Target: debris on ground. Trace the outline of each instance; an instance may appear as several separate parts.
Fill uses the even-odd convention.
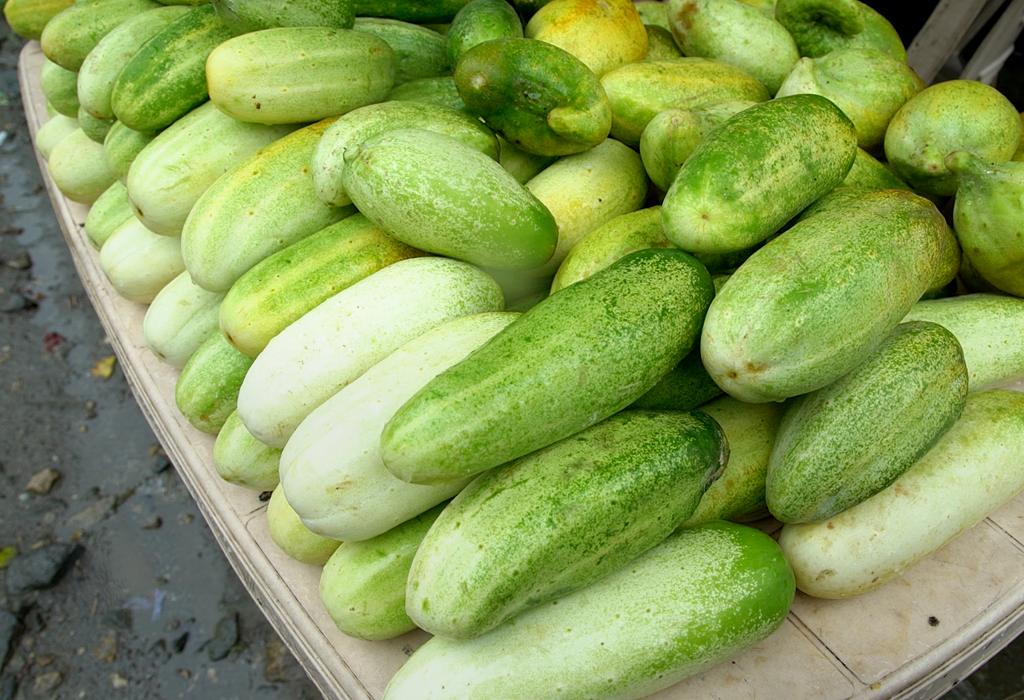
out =
[[[35,473],[26,485],[25,490],[36,495],[44,495],[48,494],[56,483],[62,476],[60,472],[55,469],[47,467]]]
[[[7,610],[0,608],[0,672],[4,668],[11,653],[15,645],[16,639],[20,633],[22,628],[18,617],[11,612]]]
[[[10,596],[18,596],[29,591],[49,588],[56,585],[82,550],[81,546],[76,544],[54,543],[21,555],[13,559],[7,568],[6,587]]]
[[[95,377],[105,380],[109,379],[113,375],[117,360],[116,356],[110,355],[97,361],[91,369],[90,374]]]
[[[218,620],[215,626],[213,636],[205,645],[208,656],[211,661],[218,661],[226,657],[239,640],[239,629],[237,613],[232,613]]]
[[[64,679],[62,674],[57,671],[51,671],[39,675],[34,678],[32,686],[32,693],[39,697],[47,697],[62,684]]]

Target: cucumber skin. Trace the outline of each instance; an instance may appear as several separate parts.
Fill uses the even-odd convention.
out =
[[[598,77],[621,65],[643,60],[648,53],[647,32],[632,0],[614,0],[597,3],[590,0],[561,0],[557,2],[544,3],[528,21],[524,33],[528,38],[554,45],[576,57]]]
[[[7,0],[3,7],[4,17],[13,31],[21,37],[31,40],[39,40],[46,25],[55,15],[71,6],[75,0]]]
[[[189,359],[178,378],[175,393],[176,403],[180,411],[197,430],[215,435],[219,432],[231,414],[235,411],[240,387],[254,360],[237,351],[217,329],[203,343]]]
[[[799,589],[819,598],[846,598],[878,588],[979,522],[1024,490],[1024,393],[995,390],[970,395],[961,418],[926,455],[884,491],[825,522],[784,526],[779,542],[795,572]]]
[[[351,0],[306,0],[282,2],[278,0],[214,0],[214,4],[222,20],[237,34],[284,26],[322,26],[342,28],[351,28],[354,18],[354,8]]]
[[[640,698],[658,691],[721,661],[765,637],[782,624],[794,596],[793,574],[771,537],[748,527],[719,522],[677,533],[624,568],[579,591],[528,612],[487,635],[473,640],[449,640],[437,637],[422,646],[388,684],[384,700],[439,700],[457,695],[466,700],[491,700],[557,696],[569,700],[603,697]]]
[[[35,143],[37,149],[44,160],[48,160],[54,148],[63,138],[78,130],[79,126],[76,119],[58,113],[53,116],[37,131]]]
[[[452,76],[443,76],[434,78],[423,78],[398,85],[388,94],[387,101],[403,101],[444,106],[464,112],[468,111],[458,91]]]
[[[587,428],[633,403],[675,366],[692,347],[714,292],[709,272],[695,259],[682,251],[651,250],[634,253],[586,281],[573,285],[539,303],[469,358],[436,378],[401,408],[382,433],[382,455],[389,470],[404,481],[427,483],[475,474],[524,455]]]
[[[967,398],[968,378],[960,345],[949,331],[933,323],[916,322],[899,325],[863,364],[828,387],[800,398],[787,409],[771,456],[766,485],[766,498],[770,513],[785,524],[826,520],[883,490],[913,465],[960,416]]]
[[[702,334],[701,353],[708,372],[727,393],[747,402],[777,401],[823,388],[859,365],[883,340],[927,289],[949,281],[957,273],[952,261],[959,251],[944,218],[930,202],[907,191],[888,190],[864,194],[858,199],[802,221],[758,250],[732,275],[710,307]]]
[[[853,164],[841,186],[846,187],[857,187],[875,189],[910,189],[908,185],[904,182],[886,165],[882,163],[862,149],[858,148]]]
[[[272,494],[266,512],[268,529],[272,540],[285,554],[299,562],[319,567],[324,565],[341,543],[318,535],[308,530],[288,503],[282,489],[277,486]]]
[[[112,287],[126,300],[149,305],[161,290],[184,270],[178,239],[159,236],[146,228],[136,217],[132,217],[115,230],[103,245],[99,257],[100,265]]]
[[[104,120],[95,118],[84,109],[85,108],[80,106],[77,118],[79,125],[82,130],[89,138],[98,143],[103,144],[111,128],[115,122],[112,120]]]
[[[393,263],[423,254],[392,238],[361,215],[355,214],[285,248],[258,263],[232,285],[220,308],[220,327],[230,342],[247,356],[256,357],[272,338],[297,319],[333,295]]]
[[[209,292],[195,285],[186,271],[167,284],[155,297],[146,312],[143,322],[143,335],[151,351],[160,359],[177,368],[183,367],[198,348],[218,327],[218,311],[223,299],[223,294]]]
[[[248,431],[235,410],[228,418],[218,433],[214,446],[213,454],[214,464],[219,476],[227,482],[246,488],[261,492],[275,489],[279,483],[278,470],[281,450],[261,443]]]
[[[93,204],[117,179],[116,175],[108,165],[104,156],[102,146],[90,139],[80,127],[59,141],[53,149],[47,162],[49,173],[57,186],[65,196],[74,201],[85,204]]]
[[[452,21],[446,40],[447,53],[450,65],[455,66],[459,58],[467,51],[477,45],[486,41],[505,38],[520,38],[524,35],[522,23],[514,9],[504,0],[476,0],[469,3],[458,12]]]
[[[391,47],[395,55],[394,85],[418,79],[442,76],[451,72],[451,65],[448,58],[446,38],[441,34],[423,26],[392,19],[360,17],[355,19],[353,29],[376,37]]]
[[[704,492],[724,468],[730,452],[720,426],[706,414],[626,411],[557,443],[478,477],[459,493],[427,534],[414,560],[408,579],[407,612],[419,627],[441,637],[461,639],[477,637],[524,610],[579,589],[617,569],[665,539],[695,510]]]
[[[161,7],[157,3],[146,0],[92,0],[84,3],[80,2],[60,12],[48,21],[41,33],[40,41],[43,51],[47,58],[68,70],[78,71],[89,53],[104,36],[127,19],[144,11]]]
[[[344,542],[334,553],[324,566],[319,586],[321,600],[338,629],[350,636],[373,641],[392,639],[417,628],[405,611],[406,582],[413,558],[423,538],[445,506],[440,505],[372,539],[360,542]]]
[[[901,62],[907,62],[906,52],[898,32],[880,13],[858,0],[779,0],[775,5],[775,17],[791,34],[795,40],[802,56],[819,57],[841,49],[851,48],[872,49],[882,52]]]
[[[380,17],[397,19],[410,22],[424,23],[429,22],[449,22],[455,15],[469,0],[354,0],[355,15],[362,17]]]
[[[817,95],[796,95],[753,106],[732,117],[707,137],[681,167],[661,206],[667,238],[682,249],[702,253],[729,253],[747,249],[764,241],[807,206],[840,184],[851,168],[856,154],[856,135],[851,122],[833,103]]]
[[[43,64],[40,75],[40,84],[42,91],[49,103],[62,115],[77,119],[81,105],[77,95],[77,73],[66,69],[46,58]]]
[[[144,132],[154,132],[165,128],[205,101],[208,96],[205,69],[207,58],[218,45],[231,38],[232,34],[218,17],[215,9],[209,5],[195,7],[171,23],[147,42],[128,62],[117,76],[111,96],[111,104],[115,116],[128,127]]]
[[[84,226],[88,239],[95,249],[101,249],[106,240],[122,225],[131,219],[133,215],[125,186],[119,181],[115,181],[93,204],[90,208]]]
[[[105,156],[109,165],[122,179],[126,179],[131,165],[146,146],[154,140],[155,135],[143,133],[133,130],[119,122],[113,122],[103,142]]]
[[[722,391],[717,385],[704,368],[700,356],[699,348],[695,348],[674,368],[657,382],[654,387],[634,402],[631,407],[636,409],[659,410],[689,411],[721,395]]]

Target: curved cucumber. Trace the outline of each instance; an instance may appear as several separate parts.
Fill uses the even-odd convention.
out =
[[[161,7],[150,0],[91,0],[87,2],[79,2],[61,11],[50,19],[41,33],[40,43],[47,58],[68,70],[78,71],[88,55],[103,37],[126,20],[145,11]]]
[[[80,103],[77,94],[77,72],[68,70],[47,59],[43,63],[40,75],[40,86],[49,104],[61,114],[77,119],[80,107]]]
[[[100,249],[109,237],[121,226],[134,217],[125,187],[120,181],[116,181],[92,204],[83,227],[94,248]]]
[[[105,155],[108,163],[120,178],[126,179],[131,165],[145,147],[149,145],[154,139],[155,135],[136,131],[118,122],[113,122],[103,142]]]
[[[75,0],[7,0],[3,6],[4,17],[13,31],[20,36],[26,39],[40,39],[45,26],[53,17],[73,4]]]
[[[119,295],[130,301],[146,304],[150,303],[165,286],[185,270],[180,251],[180,241],[176,238],[160,236],[147,229],[134,215],[113,232],[103,244],[100,253],[100,265],[111,284]]]
[[[775,18],[793,35],[802,56],[814,57],[821,56],[846,48],[861,48],[877,50],[888,54],[899,61],[905,62],[907,58],[903,43],[894,27],[878,12],[859,0],[778,0],[775,7]]]
[[[695,348],[674,368],[646,393],[634,402],[630,407],[638,409],[659,410],[689,411],[721,395],[722,391],[706,371],[701,360],[699,348]]]
[[[447,53],[447,44],[444,35],[426,27],[397,20],[368,17],[357,17],[354,23],[353,30],[375,36],[391,47],[395,56],[395,67],[394,84],[400,84],[412,80],[440,76],[451,72],[451,67]]]
[[[176,384],[175,397],[178,408],[194,427],[206,433],[217,434],[236,408],[239,389],[254,360],[238,352],[223,336],[218,329],[210,334],[193,354],[183,368]]]
[[[525,37],[554,45],[575,56],[596,75],[600,76],[617,67],[644,59],[648,52],[647,33],[632,0],[607,0],[598,3],[591,0],[557,0],[544,4],[530,19],[525,28]]]
[[[90,114],[82,107],[80,107],[77,118],[79,125],[82,130],[89,138],[98,143],[103,144],[108,133],[115,122],[112,120],[97,119]]]
[[[198,348],[218,326],[218,313],[224,294],[210,292],[194,284],[187,272],[183,272],[158,293],[147,310],[143,323],[143,335],[147,344],[157,357],[175,367],[183,367]]]
[[[109,166],[105,158],[102,145],[89,138],[82,129],[78,128],[63,138],[53,147],[48,160],[48,171],[57,186],[65,196],[74,201],[87,204],[93,203],[117,180],[117,176]]]
[[[281,450],[266,445],[257,440],[246,428],[236,411],[229,416],[217,436],[213,452],[214,464],[218,473],[224,480],[239,486],[259,491],[274,490],[279,484],[279,465]]]
[[[58,113],[49,119],[37,132],[35,142],[36,147],[44,160],[48,160],[54,148],[65,137],[79,129],[78,120]]]
[[[523,34],[523,26],[514,8],[505,0],[473,0],[463,7],[453,19],[446,39],[448,59],[453,67],[465,52],[477,45],[494,39],[511,38],[521,38]]]
[[[277,27],[304,26],[321,26],[343,28],[351,28],[354,18],[354,7],[351,0],[290,0],[286,2],[279,0],[214,0],[214,4],[226,24],[239,34]]]
[[[306,564],[319,567],[324,565],[341,543],[315,534],[306,528],[287,502],[285,495],[280,487],[273,490],[267,510],[267,523],[271,538],[278,547],[291,558]]]

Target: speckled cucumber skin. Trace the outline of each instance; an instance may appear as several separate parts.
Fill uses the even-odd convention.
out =
[[[906,63],[879,51],[868,49],[840,49],[819,58],[802,58],[778,90],[777,97],[799,94],[819,94],[834,102],[852,121],[856,129],[859,147],[872,148],[882,143],[887,126],[899,108],[924,88],[924,83]]]
[[[192,355],[182,370],[176,385],[175,398],[179,410],[195,428],[207,433],[216,435],[236,408],[239,390],[253,360],[238,351],[223,337],[219,330],[214,330]]]
[[[119,178],[126,179],[131,165],[146,146],[153,141],[156,135],[136,131],[118,122],[113,122],[103,142],[105,156],[110,167],[118,174]]]
[[[93,204],[90,208],[84,226],[87,237],[94,248],[100,249],[108,238],[122,225],[134,216],[129,202],[126,187],[119,181],[115,181]]]
[[[758,519],[768,514],[765,499],[765,483],[769,460],[784,409],[783,405],[778,403],[756,404],[744,403],[726,395],[703,406],[699,409],[710,416],[720,425],[726,436],[730,451],[729,460],[723,473],[705,492],[696,510],[680,527],[689,528],[719,520],[744,521]]]
[[[852,166],[856,151],[856,137],[852,124],[833,103],[818,95],[796,95],[757,105],[735,115],[710,134],[681,167],[661,206],[667,238],[684,250],[702,253],[729,253],[749,248],[767,239],[805,207],[841,183]]]
[[[404,481],[426,483],[472,475],[515,459],[587,428],[633,403],[676,365],[692,347],[714,290],[709,273],[697,260],[682,251],[654,250],[636,252],[587,280],[571,286],[539,303],[468,359],[437,377],[400,409],[382,433],[382,455],[389,470]]]
[[[538,267],[550,259],[555,250],[558,236],[555,220],[544,205],[491,158],[447,135],[416,129],[398,129],[376,136],[346,153],[346,165],[342,177],[344,188],[362,213],[402,242],[424,251],[441,254],[483,266],[505,269],[526,269]]]
[[[279,486],[273,491],[266,513],[269,532],[272,540],[283,552],[293,559],[309,565],[319,567],[324,565],[341,543],[318,535],[308,530],[302,523],[288,503],[282,490]]]
[[[636,409],[684,411],[691,410],[722,394],[721,390],[703,367],[698,348],[693,350],[674,368],[658,381],[656,385],[630,406]]]
[[[461,8],[466,4],[469,0],[354,0],[355,15],[362,17],[384,17],[419,23],[430,22],[449,22]]]
[[[498,135],[499,149],[499,155],[498,159],[501,166],[513,176],[517,182],[524,184],[554,162],[555,158],[550,156],[541,156],[527,152],[515,146],[502,137]]]
[[[586,235],[617,216],[635,211],[642,206],[647,194],[648,182],[641,159],[634,150],[613,139],[607,139],[601,144],[586,152],[561,158],[528,181],[526,187],[547,209],[554,217],[558,230],[558,242],[555,252],[545,264],[530,273],[535,276],[548,277],[554,275],[570,250]]]
[[[171,23],[189,12],[188,7],[161,7],[143,12],[128,19],[107,34],[87,56],[80,69],[77,84],[77,94],[82,107],[94,117],[102,119],[114,119],[111,98],[114,84],[120,72],[145,43],[155,36]]]
[[[118,120],[137,131],[154,132],[166,128],[208,98],[205,68],[208,57],[217,46],[231,38],[232,34],[219,18],[213,6],[205,5],[192,8],[183,16],[175,20],[148,41],[125,65],[116,78],[111,97],[112,109]]]
[[[230,483],[259,492],[276,489],[279,482],[279,465],[281,450],[266,445],[255,438],[246,428],[236,411],[229,416],[218,434],[214,445],[213,456],[214,464],[219,476]]]
[[[530,19],[525,29],[526,37],[557,46],[577,57],[598,76],[622,65],[641,60],[647,55],[648,48],[646,31],[632,0],[552,0],[539,9]]]
[[[1024,162],[1024,137],[1022,137],[1021,142],[1016,151],[1012,159],[1013,161],[1018,162]],[[1021,113],[1022,126],[1024,126],[1024,113]]]
[[[380,457],[380,433],[386,423],[409,398],[437,375],[462,360],[514,320],[518,314],[493,312],[463,317],[446,322],[401,346],[311,413],[288,440],[281,462],[280,473],[289,500],[307,525],[316,532],[348,542],[374,538],[457,494],[469,480],[462,478],[429,486],[408,484],[395,478],[386,468]]]
[[[445,75],[452,71],[447,51],[447,42],[445,36],[426,27],[393,19],[360,17],[355,19],[354,30],[375,36],[386,43],[394,51],[396,62],[394,85],[412,80]]]
[[[239,414],[254,436],[272,446],[281,447],[307,415],[401,345],[452,318],[502,309],[503,299],[497,284],[482,271],[465,263],[442,258],[424,257],[397,262],[331,297],[277,335],[260,354],[246,381],[239,397]]]
[[[775,94],[800,57],[794,40],[783,26],[757,9],[736,0],[669,0],[667,13],[671,31],[684,55],[709,58],[738,67],[756,78],[764,84],[770,94]]]
[[[93,0],[85,3],[80,2],[61,11],[50,20],[42,31],[40,41],[44,53],[48,59],[68,70],[78,71],[90,52],[104,36],[127,19],[142,12],[160,7],[158,3],[147,0]]]
[[[385,700],[437,700],[454,697],[466,700],[507,700],[556,696],[568,700],[596,698],[642,698],[711,666],[770,635],[784,620],[794,595],[794,576],[773,539],[757,530],[727,523],[715,523],[678,533],[624,567],[588,587],[520,615],[517,620],[477,639],[460,641],[434,638],[421,647],[389,683]]]
[[[164,235],[179,235],[190,212],[203,193],[222,175],[238,166],[260,150],[289,133],[290,127],[243,124],[222,113],[210,102],[194,110],[163,132],[141,151],[129,168],[126,183],[136,213],[154,232]]]
[[[444,106],[407,101],[388,101],[359,108],[344,115],[326,130],[314,150],[312,160],[312,176],[318,197],[327,204],[341,207],[352,203],[342,183],[342,175],[345,169],[345,154],[368,139],[394,129],[409,128],[423,129],[448,135],[494,159],[498,158],[498,143],[494,134],[474,116]]]
[[[472,47],[490,40],[506,38],[521,38],[523,34],[523,26],[514,8],[504,0],[473,0],[461,9],[456,15],[447,34],[446,45],[450,65],[454,66],[462,55]]]
[[[161,237],[149,230],[136,218],[132,217],[114,231],[103,245],[99,257],[100,265],[109,281],[119,295],[130,301],[149,305],[161,290],[184,270],[178,238]]]
[[[273,337],[304,314],[335,294],[389,265],[422,253],[395,240],[360,214],[356,214],[295,243],[263,260],[243,275],[232,285],[220,309],[220,327],[230,341],[245,354],[256,357]]]
[[[891,121],[884,140],[885,155],[892,168],[915,189],[926,194],[947,196],[956,193],[957,177],[947,168],[946,159],[954,151],[966,151],[994,163],[1006,162],[1012,158],[1021,140],[1023,128],[1019,114],[1007,98],[993,88],[979,82],[964,80],[953,80],[934,85],[922,91],[900,108]]]
[[[77,94],[77,72],[68,70],[47,59],[43,63],[40,75],[40,83],[42,91],[48,101],[60,114],[77,119],[78,113],[81,106]]]
[[[73,4],[75,0],[7,0],[3,7],[4,17],[13,31],[24,39],[39,40],[47,23],[56,15]]]
[[[44,160],[48,160],[53,150],[62,139],[80,128],[76,119],[58,113],[51,117],[37,132],[35,139],[35,145]]]
[[[354,20],[354,9],[352,0],[215,0],[214,4],[223,21],[238,34],[276,27],[303,26],[321,26],[341,28],[351,28]]]
[[[775,7],[775,18],[792,34],[802,56],[818,57],[843,48],[866,48],[882,51],[903,62],[907,60],[906,52],[901,39],[894,28],[881,14],[858,0],[778,0]]]
[[[296,242],[352,214],[353,208],[328,206],[317,198],[310,175],[310,160],[316,144],[333,120],[325,120],[294,132],[271,143],[225,172],[203,192],[189,214],[182,232],[182,248],[187,266],[197,284],[212,291],[226,291],[247,271],[260,261]],[[258,129],[271,128],[249,125]]]
[[[87,136],[82,129],[78,128],[59,141],[54,147],[48,160],[48,171],[57,186],[65,196],[74,201],[85,204],[91,204],[111,186],[117,179],[116,175],[106,162],[102,146]]]
[[[562,49],[544,42],[525,39],[499,39],[477,45],[463,54],[455,68],[454,77],[459,93],[470,112],[483,118],[485,122],[518,147],[539,155],[555,156],[582,152],[601,143],[608,135],[612,120],[611,108],[604,90],[596,76],[579,60]]]
[[[224,294],[210,292],[194,284],[187,272],[182,272],[159,292],[147,310],[143,323],[143,335],[150,350],[160,359],[175,367],[183,367],[196,350],[218,327],[218,312]]]
[[[110,129],[115,122],[112,120],[104,120],[95,118],[80,106],[77,118],[79,125],[82,130],[89,138],[102,145]]]
[[[639,144],[643,129],[656,114],[669,108],[689,108],[731,100],[747,100],[761,103],[769,99],[767,91],[758,80],[736,67],[702,58],[681,58],[672,60],[646,61],[628,64],[604,75],[601,81],[610,102],[612,111],[611,136],[629,145]]]
[[[446,508],[423,541],[410,570],[407,591],[407,612],[420,628],[445,638],[468,639],[484,634],[520,612],[579,589],[613,571],[663,541],[679,523],[691,515],[709,484],[721,473],[729,456],[724,434],[712,418],[700,413],[626,411],[575,435],[474,479]]]
[[[929,201],[903,190],[886,190],[866,194],[825,214],[807,218],[754,253],[730,278],[711,305],[703,330],[701,349],[706,369],[727,393],[747,402],[777,401],[825,387],[863,362],[891,331],[926,290],[949,281],[956,274],[959,251],[944,218]]]
[[[961,417],[927,454],[884,491],[833,518],[817,523],[784,526],[779,542],[794,570],[798,587],[807,594],[823,598],[846,598],[878,588],[984,519],[1024,490],[1024,394],[1017,392],[993,391],[970,395]]]
[[[653,25],[668,30],[670,29],[667,12],[668,8],[668,4],[659,0],[640,0],[633,3],[642,21],[645,25]]]
[[[813,522],[828,519],[888,487],[929,449],[961,414],[967,397],[968,375],[959,343],[949,331],[933,323],[917,322],[899,325],[862,365],[829,386],[796,400],[787,410],[772,453],[766,485],[766,502],[773,516],[785,523]]]
[[[910,189],[908,185],[895,174],[892,169],[878,160],[862,149],[858,148],[853,165],[841,185],[845,187],[858,187],[866,189]]]
[[[423,538],[445,506],[438,506],[372,539],[362,542],[346,542],[338,548],[325,565],[320,580],[320,598],[338,629],[348,635],[367,640],[384,640],[393,638],[414,630],[416,626],[407,615],[405,608],[406,581],[413,558]]]
[[[645,25],[648,41],[648,53],[644,60],[669,60],[681,57],[682,55],[670,31],[659,26]]]
[[[442,76],[433,78],[423,78],[398,85],[388,94],[387,101],[402,101],[438,105],[461,111],[468,111],[459,94],[453,76]]]

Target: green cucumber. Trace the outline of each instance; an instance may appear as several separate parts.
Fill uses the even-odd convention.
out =
[[[504,0],[472,0],[457,13],[447,34],[447,53],[450,65],[454,66],[464,53],[478,44],[491,40],[505,38],[519,38],[523,36],[523,26],[514,8]]]
[[[399,129],[376,136],[346,153],[342,181],[346,191],[361,212],[402,242],[424,251],[441,254],[483,266],[507,269],[535,268],[547,261],[555,250],[557,231],[551,212],[490,157],[449,136],[418,129]]]
[[[842,187],[855,187],[871,189],[911,189],[889,167],[878,160],[862,149],[858,148],[851,168],[842,183]]]
[[[598,77],[619,66],[644,59],[648,52],[647,34],[643,23],[631,0],[615,0],[596,2],[590,0],[559,0],[545,4],[530,19],[525,28],[525,37],[552,44],[576,57]]]
[[[78,112],[77,120],[81,129],[89,138],[98,143],[103,144],[108,133],[115,122],[111,120],[98,119],[90,114],[81,106]]]
[[[635,0],[634,5],[642,21],[646,25],[659,27],[669,31],[670,27],[668,16],[668,3],[657,0]]]
[[[165,286],[185,270],[180,251],[180,241],[176,238],[160,236],[147,229],[134,215],[114,231],[102,246],[99,258],[100,265],[111,285],[123,299],[148,305]]]
[[[134,217],[125,186],[120,181],[116,181],[92,204],[84,224],[84,228],[87,236],[94,248],[101,249],[106,240],[121,226]]]
[[[355,14],[352,0],[290,0],[286,2],[279,0],[215,0],[214,4],[224,22],[238,34],[277,27],[306,26],[320,26],[342,28],[351,28]]]
[[[499,148],[499,162],[503,168],[513,176],[519,184],[524,184],[538,174],[544,169],[553,163],[554,157],[536,155],[523,150],[512,144],[499,134],[498,138]]]
[[[384,700],[440,700],[456,694],[464,700],[558,697],[567,700],[581,700],[600,697],[637,698],[655,693],[734,655],[766,637],[783,623],[795,594],[793,574],[775,541],[761,531],[728,523],[714,523],[675,534],[628,565],[581,590],[527,612],[488,635],[474,640],[451,640],[437,637],[425,643],[390,681]]]
[[[449,22],[468,0],[354,0],[355,14],[361,17],[384,17],[419,23],[434,22]]]
[[[762,243],[807,206],[840,184],[852,166],[856,151],[856,135],[849,119],[832,103],[819,95],[794,95],[751,107],[730,118],[707,137],[680,169],[662,204],[663,221],[668,239],[685,250],[703,253],[732,253]]]
[[[310,175],[310,161],[315,147],[332,120],[325,120],[294,132],[270,144],[247,159],[241,159],[207,188],[192,208],[182,232],[182,248],[187,267],[196,283],[212,291],[227,292],[236,280],[260,261],[296,242],[352,214],[353,208],[328,206],[318,199]],[[271,128],[250,125],[250,128],[266,129]]]
[[[204,5],[193,8],[166,26],[140,48],[117,75],[111,94],[111,103],[114,115],[127,126],[138,131],[154,132],[165,128],[208,99],[206,70],[207,58],[218,45],[230,39],[232,34],[219,18],[213,6]]]
[[[79,111],[81,106],[77,94],[77,85],[78,73],[64,68],[48,59],[44,59],[40,75],[40,85],[43,93],[48,101],[60,114],[77,119]]]
[[[68,70],[78,72],[87,56],[103,37],[126,20],[138,14],[161,6],[150,0],[90,0],[86,2],[79,2],[61,11],[50,19],[42,31],[40,41],[44,53],[48,59]]]
[[[385,42],[362,32],[326,27],[281,27],[242,35],[225,42],[211,53],[206,64],[206,74],[211,101],[226,114],[244,122],[267,124],[307,123],[348,112],[355,108],[383,100],[394,84],[395,54]]]
[[[694,349],[674,368],[646,393],[634,402],[631,407],[637,409],[686,411],[691,410],[719,396],[723,393],[704,368],[700,356],[699,349]]]
[[[279,480],[278,470],[281,453],[280,449],[270,447],[258,441],[247,429],[236,412],[232,412],[218,433],[213,452],[214,465],[220,477],[230,483],[257,491],[273,490],[278,486]]]
[[[796,400],[786,411],[769,464],[766,488],[767,505],[774,517],[787,524],[825,520],[861,502],[890,485],[913,464],[947,431],[963,410],[968,388],[967,370],[958,340],[942,326],[923,321],[899,325],[862,365],[829,386]]]
[[[802,56],[819,57],[841,49],[852,48],[872,49],[886,53],[904,63],[907,59],[903,43],[894,27],[878,12],[859,0],[778,0],[775,7],[775,17],[790,33],[796,42]]]
[[[291,558],[306,564],[319,567],[324,565],[341,543],[312,533],[306,528],[287,502],[285,495],[279,486],[272,493],[266,514],[268,527],[271,538],[278,547]]]
[[[620,411],[648,391],[686,355],[694,343],[714,291],[709,273],[694,257],[676,250],[647,250],[630,255],[586,281],[571,286],[542,301],[469,358],[437,377],[400,409],[382,432],[382,455],[389,470],[404,481],[428,483],[479,473],[561,440]]]
[[[499,287],[489,276],[469,264],[442,258],[422,257],[400,261],[381,270],[328,299],[277,335],[258,356],[241,390],[238,407],[240,416],[254,436],[272,446],[281,448],[307,415],[404,343],[447,320],[476,313],[501,310],[503,301]]]
[[[295,510],[313,531],[345,541],[359,541],[374,538],[457,494],[469,480],[459,479],[430,486],[412,485],[398,480],[387,470],[380,457],[380,433],[386,423],[405,402],[434,377],[466,357],[514,320],[516,313],[484,313],[450,320],[407,342],[313,411],[289,439],[280,462],[281,481]]]
[[[648,42],[648,52],[645,60],[655,61],[660,60],[668,60],[683,57],[670,31],[660,26],[645,24]],[[656,4],[662,4],[659,0]]]
[[[918,301],[903,321],[929,321],[943,326],[955,336],[961,345],[968,371],[970,392],[977,392],[995,387],[1024,376],[1024,343],[1019,342],[1024,335],[1024,300],[990,294],[970,294],[952,298]]]
[[[231,343],[244,353],[254,357],[283,329],[328,298],[388,265],[421,254],[392,238],[361,215],[356,214],[295,243],[263,260],[243,275],[232,285],[220,309],[220,327]]]
[[[411,80],[441,76],[452,72],[447,53],[447,43],[444,35],[425,27],[393,19],[360,17],[355,20],[353,28],[357,31],[375,36],[391,47],[395,56],[395,69],[394,84],[400,84]]]
[[[878,588],[978,523],[1024,490],[1024,393],[991,390],[970,396],[960,419],[927,454],[884,491],[829,520],[818,523],[784,526],[779,542],[795,572],[798,588],[812,596],[826,598],[846,598]]]
[[[198,348],[218,326],[218,313],[224,295],[207,291],[194,284],[186,271],[165,286],[156,296],[147,310],[143,323],[143,335],[148,346],[157,357],[175,367],[182,368]]]
[[[76,119],[58,113],[50,118],[47,122],[40,127],[36,134],[35,145],[44,160],[48,160],[54,148],[65,137],[78,130],[79,126]]]
[[[324,566],[319,587],[321,601],[337,627],[347,635],[369,640],[387,640],[416,629],[405,610],[406,579],[414,556],[423,538],[444,507],[438,506],[372,539],[361,542],[344,542],[334,553]]]
[[[136,213],[154,232],[165,235],[176,235],[181,233],[188,215],[201,196],[218,178],[245,162],[260,150],[290,133],[291,127],[244,124],[222,113],[210,102],[191,112],[160,134],[140,152],[129,168],[126,182]]]
[[[4,16],[8,24],[14,32],[25,39],[34,40],[39,40],[46,25],[53,17],[73,4],[75,0],[7,0],[3,6]]]
[[[453,76],[439,76],[441,77],[419,79],[398,85],[388,94],[387,101],[403,101],[439,105],[466,112],[466,106],[458,92]]]
[[[397,129],[416,128],[446,134],[494,159],[498,159],[498,143],[493,133],[474,116],[443,106],[402,101],[388,101],[353,110],[341,117],[325,131],[314,151],[312,159],[313,180],[318,195],[323,202],[336,206],[345,206],[352,203],[342,183],[346,153],[372,137]]]
[[[900,321],[925,291],[950,281],[957,272],[959,251],[943,217],[930,202],[904,190],[887,190],[868,193],[802,221],[755,252],[729,279],[711,306],[704,326],[701,347],[704,364],[715,381],[730,395],[748,402],[777,401],[828,386],[864,361]]]
[[[579,589],[621,567],[664,540],[693,512],[710,483],[722,472],[729,454],[722,428],[705,413],[625,411],[590,428],[475,479],[445,509],[423,541],[412,564],[407,589],[407,611],[418,626],[441,637],[461,639],[477,637],[527,609]]]
[[[105,158],[102,145],[90,138],[79,128],[62,138],[53,148],[48,159],[48,171],[60,191],[71,200],[90,205],[117,180],[117,176],[109,166]]]
[[[153,141],[156,135],[136,131],[118,122],[113,122],[103,142],[105,156],[109,165],[122,179],[126,179],[132,164],[145,147]]]
[[[240,387],[254,360],[236,350],[218,330],[214,330],[203,342],[191,356],[179,375],[175,390],[175,398],[178,409],[192,425],[201,431],[211,434],[217,434],[225,424],[229,416],[235,411]]]

